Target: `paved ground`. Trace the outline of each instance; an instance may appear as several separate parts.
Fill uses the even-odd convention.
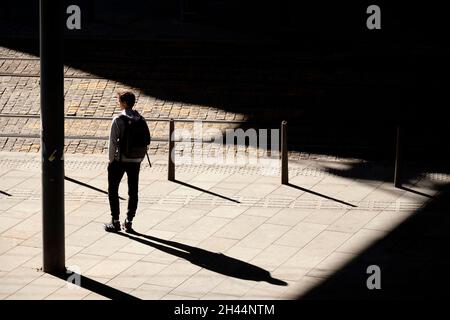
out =
[[[143,299],[285,299],[296,298],[329,277],[373,242],[384,237],[399,224],[422,208],[433,194],[444,184],[450,182],[450,176],[439,172],[424,172],[418,169],[411,170],[405,175],[411,190],[394,189],[392,185],[392,168],[356,160],[339,158],[335,155],[317,155],[296,151],[290,152],[290,186],[280,186],[278,159],[265,159],[261,150],[245,150],[259,156],[259,164],[219,164],[175,162],[178,182],[167,182],[167,122],[153,122],[151,151],[153,166],[143,165],[140,184],[140,202],[135,227],[139,234],[130,236],[104,233],[101,225],[109,219],[106,171],[106,141],[110,120],[91,120],[93,116],[111,118],[118,110],[113,96],[117,90],[132,89],[138,96],[137,109],[148,118],[184,118],[206,120],[244,120],[248,116],[244,109],[235,112],[225,111],[217,107],[157,99],[132,85],[133,81],[119,82],[120,68],[112,69],[105,63],[105,69],[119,73],[104,78],[73,68],[65,68],[65,116],[82,116],[89,120],[66,120],[66,253],[67,267],[82,274],[85,288],[70,288],[65,281],[43,273],[40,269],[42,264],[39,135],[39,65],[37,57],[0,46],[0,299],[98,299],[131,296]],[[211,155],[214,144],[176,143],[178,156],[193,154]],[[216,123],[208,127],[222,130],[236,126]],[[177,122],[177,128],[191,129],[193,124]],[[126,180],[119,193],[126,199]],[[153,70],[148,74],[135,75],[143,78],[152,77]],[[160,74],[168,77],[172,75],[160,70]],[[263,70],[251,76],[260,77]]]
[[[339,169],[348,167],[350,163],[302,160],[290,163],[291,186],[280,186],[277,168],[271,171],[254,165],[177,165],[177,179],[182,182],[167,182],[165,158],[154,157],[152,169],[144,163],[141,174],[139,211],[134,222],[139,235],[128,236],[104,233],[102,223],[109,219],[107,196],[100,191],[107,189],[105,155],[69,155],[66,160],[66,176],[99,189],[94,189],[66,180],[66,259],[68,267],[82,274],[84,281],[94,280],[121,295],[128,294],[141,299],[287,299],[296,298],[327,278],[371,243],[383,237],[424,205],[429,198],[420,193],[433,195],[442,183],[448,182],[449,177],[424,174],[415,179],[412,192],[393,188],[391,182],[343,177],[330,173],[330,168]],[[39,271],[42,261],[39,158],[37,154],[1,152],[0,162],[0,299],[108,299],[92,290],[68,287],[67,282]],[[126,198],[125,180],[120,189],[120,195]],[[127,206],[122,200],[122,210]]]

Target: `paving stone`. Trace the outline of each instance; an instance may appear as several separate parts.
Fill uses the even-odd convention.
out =
[[[91,222],[77,230],[66,238],[66,243],[70,245],[74,245],[87,247],[95,242],[102,237],[105,236],[105,232],[101,223],[95,223]]]
[[[170,216],[154,227],[159,230],[178,232],[182,231],[199,219],[205,214],[202,210],[188,209],[182,208],[175,213]]]
[[[290,227],[286,226],[275,225],[266,223],[260,226],[244,238],[238,244],[245,247],[251,247],[255,248],[264,249],[275,242],[278,239],[290,229]]]
[[[132,291],[131,294],[136,297],[141,299],[148,300],[155,300],[160,299],[167,295],[167,294],[173,290],[174,289],[170,287],[166,287],[155,285],[148,284],[144,284],[137,288],[138,289]]]
[[[180,260],[175,262],[147,280],[146,283],[152,284],[156,284],[174,288],[178,286],[191,276],[198,272],[201,268],[189,262]]]
[[[38,278],[17,291],[13,295],[8,296],[7,300],[40,300],[45,298],[60,288],[65,284],[65,281],[49,276],[44,275]]]
[[[75,285],[70,286],[66,285],[58,289],[46,297],[46,300],[81,300],[88,296],[88,295],[92,292],[88,290]]]
[[[17,219],[10,221],[6,221],[6,222],[14,225],[2,233],[2,236],[21,239],[27,239],[37,233],[41,231],[42,227],[40,223],[40,214],[36,214],[21,222],[17,223]]]
[[[329,231],[327,230],[321,233],[299,251],[303,254],[321,257],[325,257],[329,255],[353,235],[349,233]]]
[[[250,300],[270,300],[279,299],[279,297],[287,291],[291,283],[284,285],[275,285],[265,282],[258,283],[241,297],[241,299]]]
[[[34,257],[42,251],[38,248],[28,247],[18,245],[7,251],[0,256],[0,271],[11,271]]]
[[[325,278],[329,277],[334,274],[353,259],[356,256],[353,254],[337,252],[333,252],[326,258],[310,271],[306,274],[308,276],[320,278]]]
[[[353,254],[358,254],[356,253],[362,252],[370,246],[380,240],[387,235],[387,232],[375,230],[367,229],[361,229],[356,233],[349,238],[345,243],[336,250],[338,252]]]
[[[394,229],[401,223],[410,217],[410,213],[406,212],[401,212],[383,211],[376,216],[371,220],[364,225],[364,228],[368,229],[388,232]]]
[[[228,219],[216,217],[203,217],[198,220],[177,235],[177,237],[187,239],[201,240],[205,240],[225,225],[231,221]]]
[[[301,222],[294,227],[279,238],[275,243],[276,245],[290,246],[298,248],[302,248],[312,240],[319,234],[326,229],[326,225],[315,224],[311,223]]]
[[[77,253],[67,259],[66,266],[69,270],[73,270],[74,271],[78,270],[83,274],[88,270],[98,264],[103,260],[105,260],[105,258],[100,256],[90,255],[81,253]]]
[[[222,275],[203,269],[195,274],[173,290],[172,293],[176,295],[187,296],[189,297],[200,298],[208,293],[223,281],[226,278]]]
[[[296,225],[301,221],[302,221],[314,211],[312,210],[299,209],[289,208],[284,208],[279,211],[267,221],[268,223],[282,225],[290,226],[294,226]]]
[[[192,297],[188,297],[176,295],[169,293],[160,300],[199,300],[197,299]]]
[[[327,230],[354,233],[361,229],[363,227],[371,220],[381,212],[373,211],[368,211],[356,210],[354,211],[349,211],[344,215],[328,227]]]
[[[298,299],[305,294],[315,287],[319,285],[324,281],[322,278],[318,278],[306,276],[304,276],[297,281],[290,284],[290,287],[279,297],[282,299],[286,299],[290,300],[294,299]]]
[[[217,286],[213,289],[211,291],[212,294],[219,294],[227,296],[231,296],[235,299],[238,299],[244,295],[258,283],[254,281],[245,280],[234,278],[228,278],[223,281]]]
[[[137,262],[129,268],[124,271],[107,283],[113,287],[117,287],[135,289],[139,287],[152,277],[162,271],[168,265],[146,262]]]
[[[282,209],[280,208],[248,208],[250,209],[246,210],[244,214],[247,215],[252,215],[270,218],[271,217],[272,217],[278,212]]]
[[[217,206],[206,215],[216,217],[228,218],[232,219],[238,216],[244,212],[249,208],[245,206],[224,206],[220,205],[222,206]]]
[[[255,265],[263,268],[269,271],[273,271],[281,265],[291,257],[297,252],[299,248],[276,245],[271,245],[262,251],[255,257],[250,262]]]
[[[232,258],[243,261],[244,262],[249,262],[262,251],[262,249],[245,247],[239,245],[235,245],[226,251],[224,254]]]
[[[126,253],[115,253],[88,270],[85,275],[89,277],[100,277],[104,278],[111,279],[115,277],[134,264],[143,257],[139,255],[130,254]]]
[[[302,220],[303,222],[310,223],[315,223],[325,225],[331,225],[345,214],[346,214],[346,210],[329,210],[319,209],[321,210],[316,210],[312,211],[309,215]]]
[[[4,233],[7,230],[21,223],[22,221],[22,220],[17,218],[13,218],[7,217],[2,215],[1,217],[0,215],[0,234]]]
[[[23,241],[20,239],[4,237],[1,236],[0,239],[0,254],[2,254],[13,248],[21,243]]]
[[[4,276],[0,278],[0,296],[1,300],[6,298],[34,280],[42,276],[44,274],[41,272],[39,272],[30,268],[18,267],[9,272],[7,272]]]
[[[121,249],[132,241],[126,237],[123,237],[112,233],[110,234],[106,234],[97,241],[89,246],[82,250],[83,253],[88,254],[108,257]]]
[[[213,236],[228,238],[233,239],[243,239],[247,235],[254,230],[266,220],[266,218],[262,217],[244,215],[242,214],[233,220],[218,231]]]

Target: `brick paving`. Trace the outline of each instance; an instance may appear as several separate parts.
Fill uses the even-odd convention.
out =
[[[137,101],[136,109],[146,118],[174,118],[206,120],[245,120],[245,115],[237,113],[223,112],[219,109],[211,107],[157,99],[142,93],[139,89],[125,85],[117,81],[99,78],[85,72],[71,68],[65,67],[65,116],[98,117],[110,118],[119,113],[115,92],[122,90],[132,90],[136,93]],[[1,117],[1,115],[39,115],[40,106],[39,97],[39,60],[32,56],[0,46],[0,151],[12,151],[39,152],[39,139],[29,136],[40,136],[40,119]],[[66,136],[106,138],[109,133],[110,120],[66,120],[65,125]],[[69,139],[66,143],[66,152],[90,154],[97,153],[106,153],[107,145],[104,140],[88,141],[81,139]],[[152,135],[155,140],[167,139],[168,133],[168,123],[164,121],[153,121],[150,125]],[[167,142],[153,142],[150,150],[152,154],[163,153],[167,152]],[[206,125],[221,130],[236,127],[231,124]],[[177,123],[177,129],[192,129],[193,123]],[[20,135],[27,135],[23,139]]]

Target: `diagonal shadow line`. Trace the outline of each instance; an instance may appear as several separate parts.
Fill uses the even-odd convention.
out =
[[[11,197],[12,195],[4,191],[0,190],[0,194],[1,194]]]
[[[399,189],[412,193],[425,197],[432,199],[435,199],[435,196],[420,192],[406,187],[401,186],[400,188],[399,186]]]
[[[239,201],[213,192],[195,186],[178,180],[174,180],[174,182],[190,188],[215,196],[219,197],[223,199],[237,203],[241,203]]]
[[[134,296],[119,290],[87,277],[79,274],[70,270],[65,273],[52,273],[52,275],[66,281],[85,289],[105,297],[114,300],[142,300]],[[69,281],[69,277],[72,279],[79,279],[79,284],[75,282]]]
[[[343,204],[347,206],[354,207],[354,208],[358,206],[351,204],[344,201],[327,196],[316,192],[311,190],[306,189],[290,183],[289,183],[286,185],[296,189],[324,198],[328,200],[330,200]]]
[[[134,231],[131,233],[116,233],[119,235],[129,238],[138,242],[155,248],[163,252],[185,259],[193,264],[217,273],[232,277],[246,280],[261,281],[265,281],[273,285],[286,286],[289,284],[279,279],[276,279],[271,276],[270,272],[259,267],[251,264],[225,255],[221,253],[212,252],[173,241],[165,240],[142,234]]]
[[[65,176],[65,180],[72,182],[77,184],[88,188],[102,193],[104,194],[108,194],[108,192],[98,188],[82,182],[69,177]],[[123,200],[127,200],[123,198],[119,196],[119,199]]]

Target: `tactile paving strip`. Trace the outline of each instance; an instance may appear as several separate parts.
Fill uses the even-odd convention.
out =
[[[315,199],[305,199],[293,197],[267,197],[261,198],[236,196],[238,197],[230,197],[231,200],[221,198],[210,195],[172,195],[141,195],[139,199],[140,203],[167,205],[188,205],[217,206],[221,205],[234,206],[246,206],[266,208],[292,208],[302,210],[318,210],[322,209],[331,210],[374,211],[411,212],[418,210],[426,204],[422,202],[395,201],[391,202],[372,200],[374,201],[347,201],[356,207],[352,207],[329,200]],[[65,198],[66,201],[82,201],[108,204],[107,196],[102,194],[71,191],[66,193]],[[41,196],[40,192],[34,190],[14,189],[7,190],[15,200],[40,200]],[[0,195],[0,199],[7,197]]]

